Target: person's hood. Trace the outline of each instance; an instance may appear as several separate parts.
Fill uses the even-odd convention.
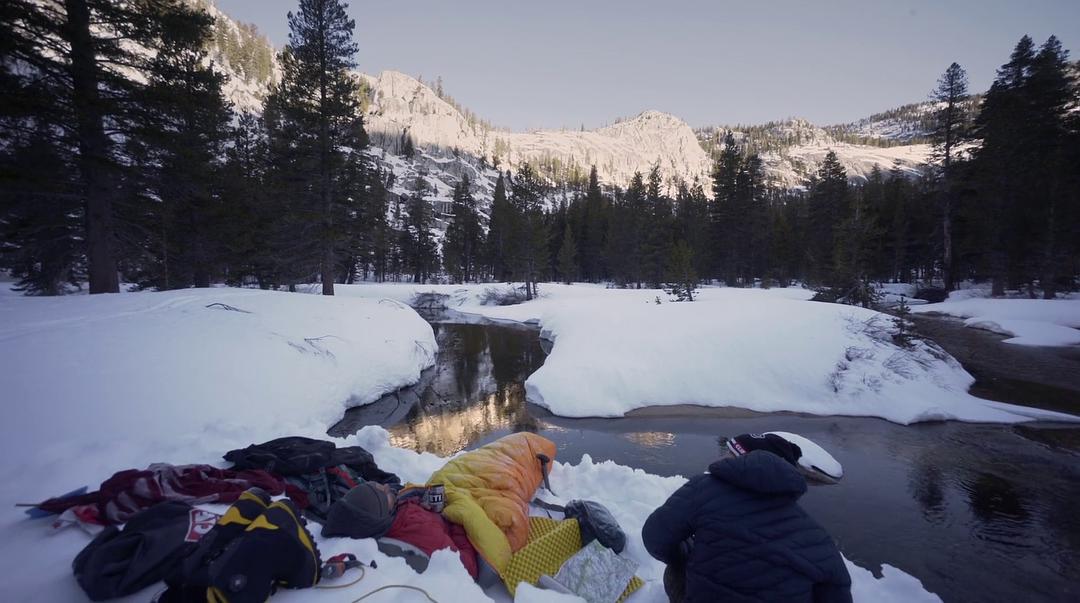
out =
[[[747,454],[717,461],[709,465],[709,473],[715,478],[733,485],[741,489],[763,494],[788,495],[797,498],[806,492],[807,484],[801,473],[794,466],[773,453],[757,449]]]

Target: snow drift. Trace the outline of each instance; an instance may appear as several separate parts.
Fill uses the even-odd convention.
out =
[[[0,367],[7,415],[0,429],[3,450],[0,478],[24,499],[35,500],[58,492],[22,476],[42,471],[67,473],[80,483],[96,483],[117,469],[160,461],[185,461],[211,444],[214,452],[249,443],[250,434],[279,434],[314,428],[321,432],[342,415],[347,405],[370,403],[384,393],[418,381],[421,370],[433,364],[437,348],[432,330],[414,311],[399,304],[264,291],[220,288],[212,289],[47,298],[0,295]]]
[[[965,326],[990,331],[1009,337],[1004,343],[1038,346],[1064,346],[1080,344],[1080,299],[992,299],[969,297],[962,293],[955,292],[944,302],[913,307],[912,311],[918,313],[937,313],[963,318]]]
[[[597,286],[544,284],[539,299],[515,305],[488,306],[481,303],[491,285],[443,286],[361,285],[343,288],[341,294],[394,298],[407,302],[417,291],[433,291],[446,297],[447,307],[496,319],[538,323],[555,346],[543,366],[526,381],[529,399],[564,417],[619,416],[641,407],[687,404],[715,407],[736,407],[763,412],[792,411],[812,414],[880,417],[901,424],[935,420],[958,420],[978,422],[1015,422],[1039,419],[1080,420],[1070,415],[982,400],[966,393],[975,379],[950,355],[931,342],[915,340],[910,348],[899,347],[891,340],[894,329],[891,316],[856,307],[806,301],[812,293],[804,289],[768,289],[702,288],[694,303],[670,303],[664,291],[605,289]]]

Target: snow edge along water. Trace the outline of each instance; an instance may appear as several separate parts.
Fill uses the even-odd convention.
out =
[[[491,290],[506,290],[509,285],[441,285],[365,284],[343,287],[341,294],[364,297],[386,297],[406,302],[419,292],[443,296],[449,310],[495,322],[509,321],[539,326],[542,337],[555,343],[546,361],[526,382],[528,400],[565,417],[619,417],[639,408],[684,405],[739,408],[760,412],[788,411],[823,416],[877,417],[900,424],[950,420],[970,422],[1080,421],[1080,416],[983,400],[967,393],[974,379],[953,357],[931,342],[916,340],[906,349],[892,342],[893,317],[859,307],[807,302],[812,292],[798,288],[762,290],[702,287],[694,304],[669,303],[662,290],[609,289],[585,284],[544,284],[540,298],[507,306],[483,305]]]

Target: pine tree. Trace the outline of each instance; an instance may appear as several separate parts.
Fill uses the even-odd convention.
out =
[[[558,254],[558,260],[559,272],[564,283],[568,285],[572,283],[576,275],[577,269],[576,259],[577,249],[570,224],[568,222],[564,229],[561,245]]]
[[[242,284],[251,278],[263,289],[273,287],[277,281],[272,258],[271,241],[275,216],[266,191],[267,163],[267,142],[265,128],[260,118],[254,114],[245,112],[240,115],[235,126],[230,130],[231,142],[226,151],[222,177],[223,197],[229,201],[223,205],[223,241],[227,279],[231,284]]]
[[[907,302],[905,296],[902,295],[894,311],[895,315],[893,321],[896,332],[893,336],[893,340],[899,347],[910,347],[912,342],[913,336],[910,330],[908,323],[911,313],[910,306]]]
[[[683,182],[678,188],[675,207],[676,215],[676,240],[684,240],[690,248],[693,257],[695,272],[699,275],[709,274],[711,268],[709,211],[710,205],[700,182],[696,178],[692,185],[688,187]]]
[[[0,65],[4,87],[0,112],[9,149],[27,147],[32,137],[35,145],[52,144],[51,153],[70,168],[56,175],[70,180],[69,214],[81,217],[83,234],[70,242],[80,255],[85,254],[90,293],[119,291],[117,215],[114,206],[118,192],[126,188],[124,165],[135,162],[122,157],[122,142],[131,134],[132,112],[143,108],[137,97],[143,88],[150,61],[161,46],[161,36],[196,17],[196,9],[176,0],[159,0],[155,2],[116,2],[112,0],[64,0],[61,4],[27,0],[9,0],[4,3],[0,27],[5,55]],[[161,27],[148,27],[147,23],[161,23]]]
[[[341,200],[335,220],[335,236],[342,251],[337,267],[338,274],[344,277],[346,283],[351,283],[358,277],[365,278],[374,264],[378,254],[376,237],[385,242],[385,236],[378,233],[386,228],[386,193],[382,185],[380,172],[366,152],[369,141],[361,121],[357,120],[349,130],[345,141],[342,170],[335,184]]]
[[[875,293],[871,286],[869,277],[870,265],[871,245],[880,235],[873,209],[866,199],[866,187],[854,191],[849,196],[850,204],[846,212],[846,217],[837,225],[834,258],[835,265],[831,285],[842,291],[845,302],[870,307],[876,300]]]
[[[636,172],[625,192],[618,195],[609,212],[606,243],[604,252],[611,277],[619,286],[628,286],[634,284],[640,287],[642,238],[642,229],[644,225],[646,205],[645,198],[646,193],[643,178],[640,172]]]
[[[318,225],[312,233],[317,244],[317,257],[324,295],[334,295],[335,252],[346,238],[335,224],[348,200],[336,187],[343,169],[345,143],[359,119],[357,84],[348,71],[356,66],[353,58],[358,49],[352,37],[356,23],[347,16],[344,3],[339,0],[300,0],[298,11],[288,13],[289,41],[281,55],[282,79],[267,101],[279,114],[280,120],[268,120],[273,136],[284,138],[291,132],[297,138],[284,141],[283,150],[294,155],[297,171],[290,175],[297,185],[295,189],[300,195],[295,201],[300,219],[317,221]]]
[[[364,226],[369,238],[371,251],[369,258],[371,271],[376,281],[382,282],[386,280],[391,271],[392,259],[396,252],[394,240],[388,218],[388,190],[387,177],[380,168],[369,172],[369,178],[368,201],[366,205],[365,218],[366,222]]]
[[[446,231],[443,247],[443,263],[452,280],[464,283],[475,277],[475,273],[479,260],[478,256],[482,245],[482,233],[474,199],[470,191],[471,183],[466,175],[454,188],[453,197],[453,217]]]
[[[738,173],[736,183],[736,199],[733,205],[734,213],[731,220],[731,240],[735,241],[735,245],[732,249],[734,272],[741,284],[752,286],[756,275],[763,274],[762,264],[764,263],[762,249],[766,247],[768,236],[765,230],[766,221],[764,173],[761,159],[756,155],[752,155],[743,160]]]
[[[1069,258],[1076,250],[1076,118],[1066,109],[1077,102],[1077,85],[1070,76],[1067,53],[1053,36],[1037,51],[1029,36],[1021,39],[984,98],[975,124],[982,143],[975,152],[971,175],[978,195],[971,195],[965,213],[971,219],[971,234],[965,242],[970,253],[987,256],[981,263],[993,278],[993,294],[1002,295],[1007,287],[1026,287],[1032,296],[1038,281],[1045,297],[1054,297],[1057,286],[1070,286],[1067,274],[1075,272],[1075,266]]]
[[[1023,87],[1029,76],[1035,53],[1034,44],[1028,36],[1024,36],[1016,46],[1008,62],[999,69],[996,79],[985,96],[976,121],[977,135],[983,141],[975,152],[978,185],[984,196],[983,207],[979,219],[982,239],[977,246],[989,251],[989,269],[993,277],[993,295],[1003,295],[1011,266],[1019,254],[1020,224],[1005,225],[1016,219],[1023,223],[1023,216],[1019,214],[1023,185],[1022,171],[1026,162],[1018,145],[1025,135],[1023,131],[1024,114]]]
[[[663,284],[667,263],[672,249],[672,201],[661,193],[661,178],[658,164],[651,169],[648,179],[645,214],[642,219],[642,248],[641,257],[643,274],[653,288],[660,288]]]
[[[1032,142],[1031,152],[1037,156],[1037,166],[1041,171],[1029,189],[1031,230],[1036,235],[1031,251],[1033,276],[1037,277],[1046,299],[1054,298],[1058,286],[1067,285],[1072,272],[1070,264],[1080,233],[1076,223],[1077,205],[1076,192],[1080,179],[1075,168],[1078,151],[1075,108],[1080,100],[1080,85],[1070,73],[1068,54],[1055,36],[1051,36],[1040,48],[1034,59],[1025,92],[1030,114],[1026,130]]]
[[[582,226],[582,233],[580,237],[582,276],[585,280],[596,282],[604,277],[603,265],[602,261],[606,237],[607,218],[606,213],[606,202],[598,181],[597,167],[593,165],[590,170],[589,179],[584,200],[584,214]]]
[[[697,284],[697,275],[693,265],[693,251],[686,242],[680,240],[672,247],[667,270],[668,275],[671,282],[665,286],[666,292],[673,297],[675,301],[682,301],[693,302]]]
[[[431,204],[425,197],[429,191],[426,181],[426,174],[421,173],[415,178],[413,190],[408,200],[408,217],[405,230],[402,231],[403,264],[411,271],[414,283],[423,283],[439,269],[439,258],[435,240],[431,232],[433,219]]]
[[[212,276],[220,271],[224,256],[223,212],[221,166],[231,113],[222,93],[224,77],[208,67],[206,46],[212,20],[203,12],[168,21],[158,52],[149,65],[147,85],[143,91],[141,107],[132,123],[136,125],[128,145],[138,145],[151,161],[151,167],[145,169],[150,196],[157,202],[143,202],[132,222],[142,222],[147,236],[143,243],[151,259],[135,276],[140,283],[160,288],[209,287]],[[117,210],[121,215],[130,214],[130,209],[120,205]]]
[[[729,284],[733,284],[734,278],[733,256],[736,252],[737,239],[731,236],[735,229],[734,221],[736,200],[738,193],[738,179],[741,160],[733,135],[729,130],[725,136],[723,145],[714,164],[712,174],[712,188],[714,197],[710,205],[709,220],[711,230],[712,274],[718,278],[725,279]]]
[[[934,126],[930,133],[934,146],[934,157],[941,162],[942,192],[942,238],[943,254],[942,265],[945,289],[950,292],[954,287],[954,270],[952,226],[954,209],[953,193],[954,181],[952,167],[958,146],[964,143],[968,138],[968,116],[963,105],[968,98],[967,87],[967,74],[955,61],[947,69],[938,82],[937,87],[931,94],[931,99],[940,105],[934,116]]]
[[[891,252],[891,268],[888,273],[891,279],[901,282],[911,282],[909,231],[910,209],[912,202],[912,189],[897,162],[890,171],[884,190],[883,208],[884,218],[889,220],[890,226],[889,248]]]
[[[18,146],[0,151],[0,182],[4,183],[0,198],[0,265],[18,279],[16,289],[30,294],[59,295],[68,285],[78,286],[84,275],[81,251],[76,242],[80,231],[81,213],[68,200],[76,194],[76,183],[56,175],[67,173],[71,169],[47,135],[41,132]]]
[[[514,210],[520,221],[520,239],[516,242],[517,253],[512,255],[515,271],[521,274],[525,283],[527,300],[537,296],[536,282],[550,270],[548,248],[550,236],[543,209],[544,185],[529,163],[525,163],[520,168],[512,183],[512,203]]]
[[[510,203],[507,196],[504,177],[501,171],[496,183],[491,204],[487,242],[487,255],[491,273],[495,280],[507,282],[514,278],[513,263],[514,265],[515,245],[518,241],[519,220],[514,207]]]
[[[844,218],[844,213],[848,203],[849,188],[846,172],[834,152],[830,150],[815,175],[809,183],[808,216],[809,239],[808,244],[809,262],[813,278],[819,282],[831,281],[835,265],[836,227]]]

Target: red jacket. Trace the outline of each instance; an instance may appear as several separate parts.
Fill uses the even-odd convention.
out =
[[[434,551],[447,548],[458,552],[463,564],[471,576],[476,579],[478,575],[477,556],[476,550],[468,539],[462,526],[448,522],[439,514],[422,508],[416,499],[407,499],[398,504],[393,522],[385,537],[400,540],[416,547],[430,557]]]

